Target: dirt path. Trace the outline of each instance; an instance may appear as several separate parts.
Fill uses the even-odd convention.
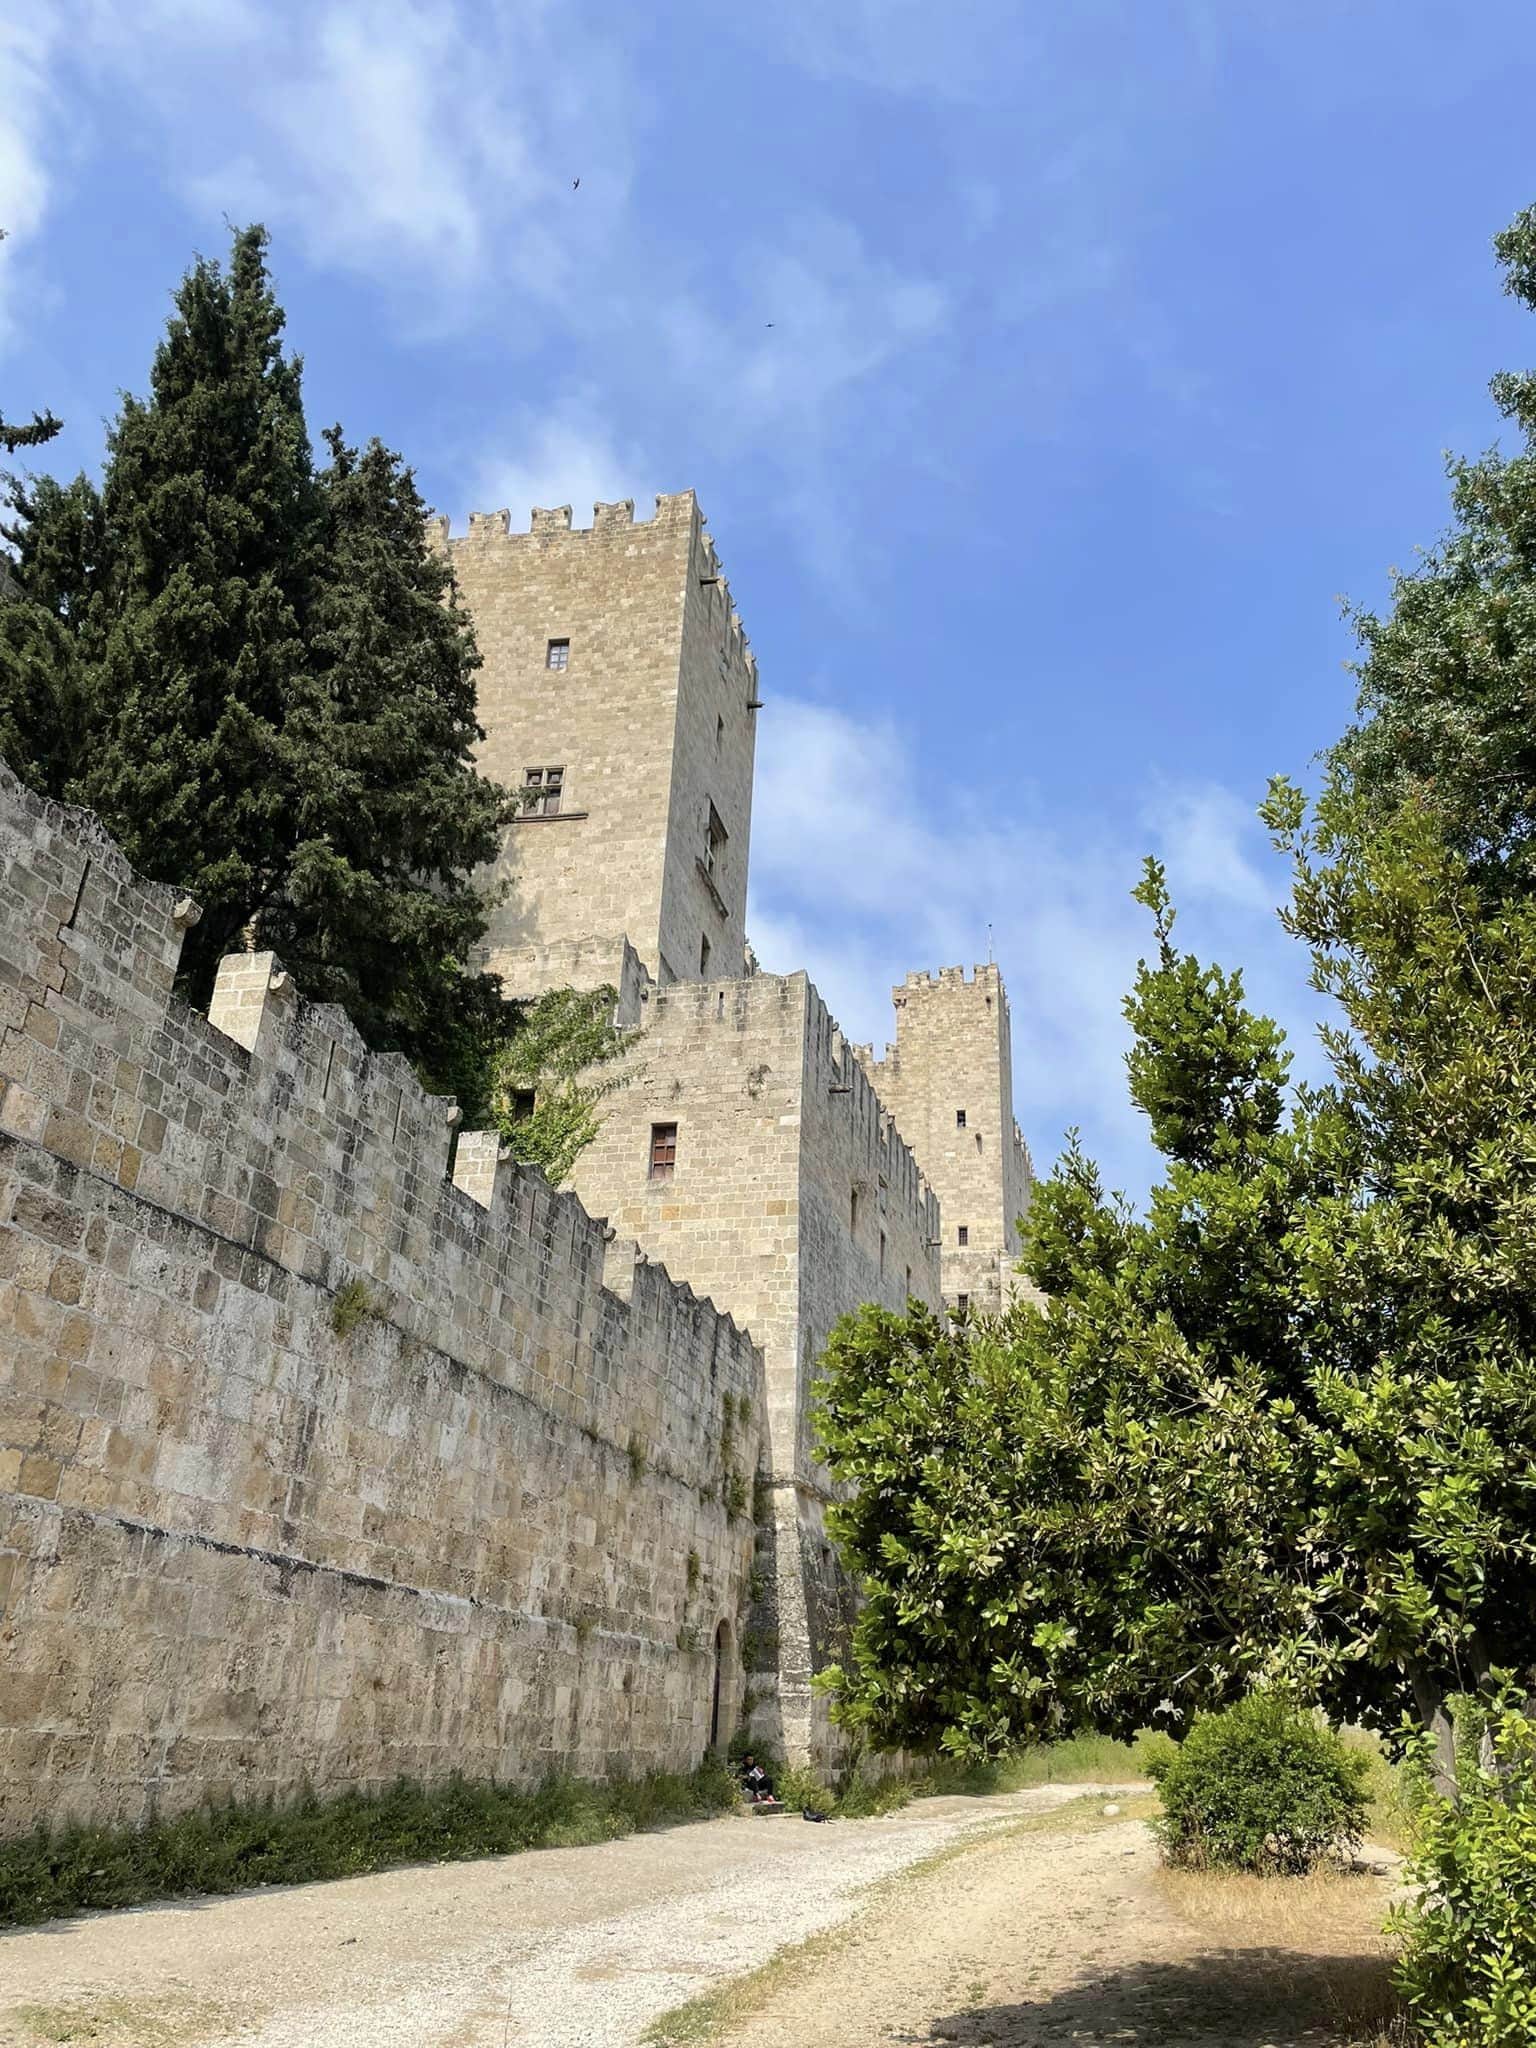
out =
[[[961,1839],[1077,1798],[1082,1788],[1050,1787],[988,1799],[925,1799],[886,1819],[815,1827],[796,1818],[719,1820],[592,1847],[398,1871],[355,1880],[81,1918],[0,1936],[0,2048],[76,2042],[94,2048],[628,2048],[659,2013],[856,1913],[871,1886]]]
[[[894,2044],[957,2044],[957,2048],[1105,2048],[1133,2043],[1139,2048],[1314,2048],[1373,2039],[1376,2020],[1390,2004],[1381,1924],[1392,1882],[1392,1859],[1376,1859],[1375,1874],[1279,1884],[1165,1875],[1145,1824],[1129,1819],[1105,1825],[1097,1811],[1074,1825],[1063,1815],[1037,1833],[1016,1829],[895,1882],[854,1924],[719,1995],[712,2014],[690,2013],[676,2040],[708,2039],[721,2048],[887,2048]]]

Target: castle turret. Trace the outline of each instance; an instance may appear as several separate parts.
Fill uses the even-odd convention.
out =
[[[488,930],[480,964],[502,975],[509,995],[623,980],[626,939],[651,980],[660,982],[740,976],[745,970],[745,905],[757,704],[757,670],[692,491],[657,497],[654,518],[636,523],[632,501],[596,505],[591,528],[572,528],[570,507],[533,511],[530,532],[512,533],[508,512],[472,515],[466,536],[450,540],[446,520],[432,523],[435,543],[446,548],[483,657],[478,694],[482,771],[522,795],[524,809],[507,829],[495,879],[505,890]]]
[[[946,1303],[954,1310],[997,1311],[1017,1290],[1018,1222],[1027,1208],[1033,1176],[1028,1152],[1013,1113],[1011,1031],[1007,996],[998,967],[987,963],[967,978],[960,967],[945,968],[937,975],[912,973],[893,991],[898,1037],[882,1062],[860,1048],[861,1059],[939,1199],[942,1217],[942,1287]]]

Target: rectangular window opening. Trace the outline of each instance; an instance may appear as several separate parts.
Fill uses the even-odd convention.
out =
[[[563,784],[563,765],[545,767],[527,767],[524,773],[522,814],[526,816],[555,816],[560,812]]]
[[[655,1180],[673,1178],[676,1158],[677,1123],[652,1124],[649,1160],[649,1178]]]
[[[509,1113],[514,1122],[524,1122],[533,1115],[537,1103],[534,1089],[514,1089],[510,1092],[509,1103]]]
[[[885,1270],[886,1246],[886,1233],[882,1230],[879,1236],[878,1270],[882,1278]]]
[[[969,1240],[969,1233],[968,1226],[960,1225],[957,1231],[957,1241],[959,1246],[964,1247],[968,1246]]]
[[[721,751],[724,734],[724,723],[723,716],[717,714],[716,737],[716,746],[717,754]]]
[[[859,1191],[855,1188],[850,1191],[849,1220],[850,1233],[857,1234],[859,1209]]]
[[[704,866],[711,879],[716,879],[727,841],[729,836],[712,801],[708,808],[708,813],[704,854]]]
[[[955,1121],[957,1129],[965,1129],[967,1124],[967,1112],[963,1109],[957,1109],[955,1113]]]
[[[547,642],[546,661],[546,669],[564,671],[568,667],[570,643],[568,638],[552,638]]]
[[[963,1316],[969,1311],[969,1294],[961,1293],[956,1296],[956,1314]]]
[[[699,964],[700,977],[706,976],[708,970],[711,950],[710,941],[707,934],[701,935]]]

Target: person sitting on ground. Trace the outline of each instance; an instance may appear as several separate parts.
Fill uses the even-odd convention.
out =
[[[757,1763],[753,1754],[748,1753],[743,1760],[741,1784],[744,1795],[754,1803],[769,1803],[774,1801],[774,1788],[771,1778],[761,1765]]]

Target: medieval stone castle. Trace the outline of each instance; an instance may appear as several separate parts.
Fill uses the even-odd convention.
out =
[[[835,1763],[838,1743],[811,1676],[835,1657],[855,1599],[828,1545],[809,1405],[816,1362],[839,1315],[865,1301],[986,1312],[1006,1302],[1031,1168],[1012,1110],[1008,1000],[995,966],[908,975],[886,1057],[847,1042],[806,976],[759,971],[745,924],[759,676],[692,492],[635,521],[631,503],[598,505],[590,530],[551,510],[515,534],[505,513],[435,523],[482,647],[483,770],[524,796],[503,848],[483,962],[514,996],[611,985],[633,1042],[567,1192],[504,1156],[497,1134],[455,1131],[453,1105],[423,1094],[402,1060],[371,1054],[340,1011],[301,1002],[271,955],[227,959],[206,1019],[172,996],[181,932],[196,906],[133,874],[92,818],[39,800],[0,773],[0,1827],[69,1813],[127,1820],[208,1798],[443,1775],[688,1768],[740,1726],[792,1758]]]

